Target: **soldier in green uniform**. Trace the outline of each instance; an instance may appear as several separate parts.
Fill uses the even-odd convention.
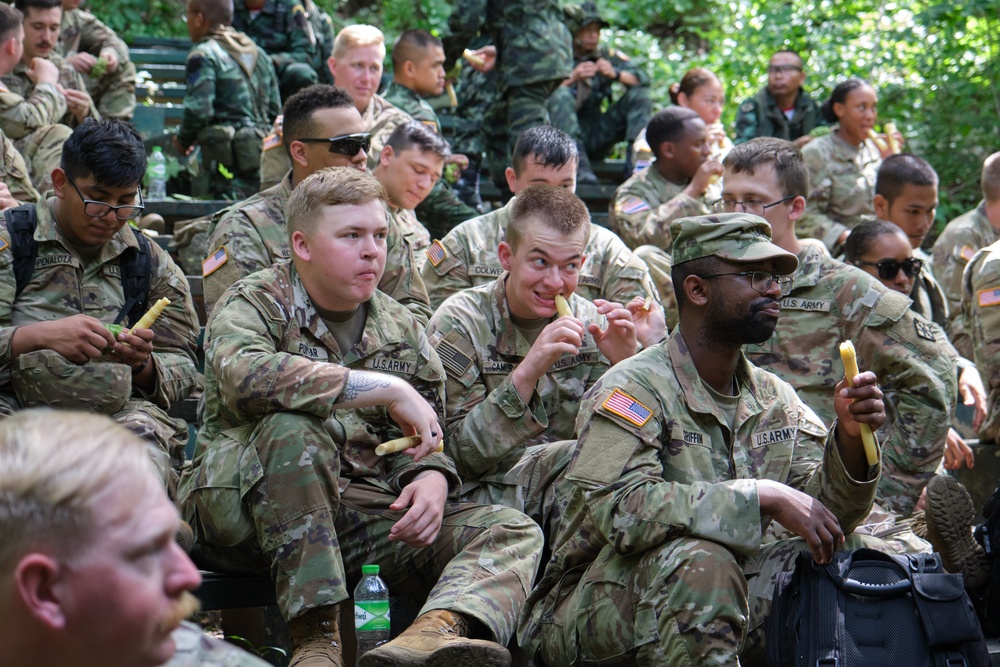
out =
[[[268,664],[224,641],[208,637],[196,626],[181,621],[198,607],[191,591],[201,583],[199,571],[172,538],[179,524],[177,512],[160,485],[140,439],[103,416],[77,412],[56,413],[46,410],[30,410],[0,423],[0,531],[5,536],[0,547],[0,637],[6,665],[104,667],[134,665],[160,665],[164,667],[264,667]],[[51,581],[58,581],[59,595],[52,595]]]
[[[551,557],[529,600],[517,634],[523,650],[550,665],[600,664],[630,658],[640,665],[736,665],[745,640],[756,647],[769,608],[775,573],[791,569],[798,551],[810,551],[816,562],[826,564],[870,508],[880,473],[880,462],[868,463],[861,442],[860,423],[879,428],[886,416],[875,374],[867,371],[851,379],[860,385],[851,389],[844,378],[826,396],[838,415],[829,430],[784,380],[751,364],[741,351],[743,344],[764,342],[773,331],[797,258],[770,242],[770,228],[764,220],[744,213],[675,220],[673,281],[677,288],[680,324],[665,341],[611,368],[586,395],[579,409],[577,450],[565,478],[572,496]],[[770,519],[788,530],[794,540],[762,541]]]
[[[141,246],[128,222],[143,211],[138,186],[145,172],[146,156],[141,138],[126,122],[114,120],[88,121],[76,129],[64,146],[61,167],[53,172],[54,195],[34,206],[36,256],[30,276],[19,291],[9,227],[0,232],[0,264],[0,339],[6,352],[1,361],[0,413],[8,415],[33,405],[84,409],[109,415],[151,442],[151,452],[167,482],[173,477],[169,469],[183,463],[188,428],[166,414],[172,404],[185,398],[200,384],[195,358],[198,323],[189,289],[182,272],[156,243],[146,242],[149,265],[147,305],[166,297],[170,303],[152,327],[114,335],[104,326],[117,320],[127,326],[136,324],[126,300],[122,272],[132,273],[126,258]]]
[[[652,345],[665,337],[663,308],[671,308],[672,291],[664,296],[668,301],[661,305],[645,265],[630,251],[614,233],[600,226],[592,225],[577,283],[576,293],[590,301],[598,299],[627,304],[638,298],[641,307],[650,298],[650,308],[633,308],[639,332],[638,339],[645,345]],[[504,272],[496,250],[504,239],[513,199],[506,206],[461,224],[429,247],[422,275],[435,309],[447,298],[464,288],[491,283]],[[578,155],[575,144],[567,134],[549,126],[541,126],[525,131],[516,144],[512,162],[506,173],[510,190],[515,193],[532,184],[545,184],[575,191]]]
[[[574,67],[569,77],[556,88],[548,102],[551,124],[575,138],[580,155],[578,182],[596,182],[597,178],[590,166],[590,159],[602,159],[619,141],[633,142],[648,123],[652,112],[648,74],[623,53],[600,44],[601,28],[610,25],[601,18],[594,1],[588,0],[581,5],[567,9],[568,18],[567,25],[572,35]],[[613,85],[617,81],[626,89],[617,100],[613,100]],[[631,166],[624,172],[631,176]]]
[[[988,393],[987,418],[978,432],[983,442],[1000,442],[1000,306],[1000,244],[994,243],[977,252],[966,267],[963,280],[964,286],[962,306],[968,332],[972,340],[976,364],[987,384]]]
[[[130,60],[128,47],[112,30],[88,11],[79,8],[83,0],[62,0],[63,13],[57,50],[85,79],[88,91],[102,116],[131,119],[136,105],[135,88],[136,69]]]
[[[977,251],[1000,240],[1000,153],[994,153],[984,161],[981,177],[982,200],[976,207],[948,223],[935,242],[933,248],[933,263],[947,301],[949,316],[947,331],[956,349],[966,358],[973,358],[973,347],[962,316],[962,277],[964,269]]]
[[[296,0],[236,0],[233,4],[234,10],[232,26],[252,39],[270,58],[278,79],[282,101],[303,88],[318,82],[317,58],[318,50],[317,37],[303,3]]]
[[[598,299],[594,304],[574,294],[591,225],[585,204],[566,189],[545,185],[528,186],[517,195],[498,255],[506,274],[491,283],[461,291],[447,299],[436,311],[427,330],[432,345],[438,352],[447,375],[446,442],[463,482],[463,499],[471,502],[506,505],[526,512],[552,537],[562,518],[554,482],[568,463],[573,451],[577,411],[583,395],[610,366],[636,353],[637,344],[631,312],[619,304]],[[572,315],[557,315],[555,295],[566,297]]]
[[[444,92],[445,78],[444,66],[445,56],[442,41],[423,30],[406,30],[399,36],[392,50],[393,79],[385,91],[385,99],[438,134],[441,135],[441,126],[436,112],[424,98],[440,95]],[[417,208],[415,213],[434,238],[441,238],[454,226],[477,215],[477,211],[461,201],[446,179],[439,179],[429,195]],[[470,165],[468,158],[464,155],[450,153],[444,164],[456,164],[461,171]]]
[[[256,192],[263,137],[267,134],[280,109],[277,79],[268,55],[244,34],[232,29],[232,3],[226,0],[189,0],[187,7],[187,27],[194,45],[186,58],[187,86],[184,102],[184,118],[174,141],[175,148],[182,154],[187,154],[196,142],[201,148],[201,158],[210,175],[211,188],[217,197],[226,192],[243,198]],[[219,166],[231,172],[231,180],[220,177]]]
[[[222,293],[239,279],[291,256],[285,222],[285,205],[293,188],[314,172],[330,166],[349,166],[362,172],[366,170],[369,136],[352,97],[342,89],[325,84],[307,88],[292,96],[285,105],[287,145],[281,147],[291,155],[291,167],[278,184],[220,212],[213,218],[208,231],[206,258],[202,264],[206,309],[210,313]],[[413,251],[395,220],[390,217],[385,271],[379,284],[381,290],[407,307],[422,322],[426,322],[431,314],[427,293],[415,263]]]
[[[528,517],[511,509],[452,502],[460,484],[451,458],[435,452],[443,437],[444,370],[418,322],[400,305],[376,289],[385,260],[386,215],[383,190],[375,178],[348,168],[327,168],[307,178],[290,194],[286,210],[292,258],[240,280],[223,296],[207,327],[205,420],[196,445],[193,466],[181,482],[181,497],[197,534],[195,557],[212,567],[270,573],[295,646],[290,665],[343,666],[338,632],[339,605],[347,601],[365,563],[379,563],[382,577],[395,594],[427,598],[416,621],[397,638],[361,656],[361,667],[461,664],[507,665],[510,659],[506,649],[538,563],[542,542],[540,530]],[[404,434],[417,435],[419,442],[402,452],[377,457],[375,446]]]
[[[741,104],[737,114],[734,144],[744,143],[756,137],[774,137],[794,142],[800,148],[812,140],[810,133],[813,129],[827,124],[820,111],[819,106],[802,87],[806,77],[803,60],[797,52],[789,50],[781,50],[772,55],[767,69],[768,81],[767,86]]]

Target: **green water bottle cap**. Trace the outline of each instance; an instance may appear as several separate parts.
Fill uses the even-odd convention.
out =
[[[375,574],[379,574],[380,570],[379,565],[375,564],[367,564],[362,566],[362,573],[365,575]]]

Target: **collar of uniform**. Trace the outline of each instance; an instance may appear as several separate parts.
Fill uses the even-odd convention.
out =
[[[293,188],[291,180],[292,178],[292,172],[290,169],[277,185],[281,199],[282,205],[282,209],[291,193]]]
[[[821,268],[825,254],[822,249],[811,243],[804,243],[798,256],[799,264],[793,276],[794,280],[792,290],[793,293],[800,288],[815,286],[819,282],[821,275]]]
[[[383,98],[387,101],[394,93],[418,101],[423,101],[423,98],[419,97],[413,90],[395,81],[391,81],[387,87]]]
[[[36,205],[37,225],[35,235],[36,240],[43,242],[52,242],[64,245],[60,235],[60,229],[50,209],[57,199],[50,190],[43,196],[43,200]],[[128,230],[129,225],[127,222],[112,238],[108,243],[101,247],[97,260],[102,263],[116,258],[124,252],[126,248],[139,246],[134,234]]]
[[[686,185],[677,184],[670,181],[663,177],[655,166],[657,161],[653,160],[641,173],[637,174],[638,179],[645,179],[647,183],[653,185],[657,193],[661,193],[662,201],[665,202],[682,193]]]

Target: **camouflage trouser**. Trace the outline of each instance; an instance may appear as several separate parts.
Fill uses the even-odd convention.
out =
[[[132,62],[121,63],[113,72],[109,72],[99,78],[94,78],[84,75],[88,90],[102,117],[112,117],[129,120],[133,117],[136,104],[135,88],[136,68]]]
[[[167,490],[173,499],[177,480],[176,470],[184,463],[184,451],[188,438],[188,430],[186,424],[167,415],[165,411],[149,401],[134,398],[127,401],[121,410],[109,416],[116,422],[150,443],[149,454]],[[11,415],[24,408],[14,394],[3,392],[0,396],[0,418]]]
[[[463,62],[455,94],[460,102],[454,114],[456,121],[451,143],[453,150],[471,157],[481,156],[485,149],[483,138],[483,122],[487,113],[497,98],[496,72],[482,73]]]
[[[559,83],[558,79],[518,86],[511,86],[498,95],[484,118],[483,128],[486,153],[491,179],[503,192],[506,188],[505,170],[511,163],[511,156],[517,139],[522,132],[528,129],[549,123],[547,100]]]
[[[552,125],[564,131],[577,141],[583,143],[591,160],[602,158],[620,141],[632,142],[646,126],[651,115],[652,104],[648,87],[637,85],[626,89],[625,93],[603,113],[580,116],[576,107],[576,93],[574,87],[558,86],[549,99],[548,107]]]
[[[542,528],[547,541],[553,539],[561,523],[571,496],[572,486],[564,481],[562,475],[572,458],[576,445],[576,440],[567,440],[527,447],[518,462],[504,475],[489,475],[480,481],[465,483],[462,492],[462,501],[485,505],[500,505],[518,510],[528,515]]]
[[[339,491],[340,465],[339,451],[319,418],[293,413],[275,413],[260,420],[254,427],[227,431],[211,447],[231,445],[238,467],[233,476],[220,472],[223,462],[208,456],[201,466],[213,466],[218,476],[233,479],[230,488],[182,488],[185,511],[200,540],[194,553],[197,563],[224,571],[268,571],[275,580],[278,603],[286,619],[293,619],[311,608],[333,605],[348,599],[360,577],[362,564],[377,563],[392,594],[427,598],[420,613],[444,608],[478,619],[504,645],[512,638],[519,614],[534,577],[542,546],[541,530],[528,517],[513,509],[447,502],[439,536],[431,547],[415,548],[387,540],[390,529],[406,512],[388,509],[398,495],[364,479],[352,480],[343,492]]]
[[[659,293],[664,310],[668,330],[672,330],[679,320],[676,297],[671,276],[672,260],[669,254],[651,244],[637,247],[634,251],[635,255],[645,263],[648,268],[650,277]]]
[[[182,623],[171,635],[177,647],[173,657],[161,667],[268,667],[268,663],[225,641],[211,637],[191,623]]]
[[[72,133],[71,127],[61,124],[45,125],[16,141],[15,146],[25,159],[29,166],[31,181],[40,193],[44,193],[52,188],[51,172],[60,165],[63,145]]]

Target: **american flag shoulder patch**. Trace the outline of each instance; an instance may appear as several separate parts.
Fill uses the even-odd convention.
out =
[[[967,262],[971,260],[975,254],[976,250],[972,247],[968,245],[963,245],[960,251],[960,257]]]
[[[207,277],[222,266],[228,261],[228,255],[225,247],[223,245],[209,257],[204,260],[202,264],[203,272],[203,277]]]
[[[630,196],[617,205],[618,211],[623,214],[630,215],[650,210],[650,207],[648,203],[636,196]]]
[[[435,267],[439,265],[447,256],[447,252],[439,240],[434,240],[431,245],[427,248],[426,253],[428,260]]]
[[[0,239],[0,252],[1,252],[8,249],[9,245],[6,240]]]
[[[1000,305],[1000,286],[978,291],[978,304],[980,307],[984,307]]]
[[[472,364],[473,359],[461,351],[456,345],[446,338],[437,343],[436,351],[445,369],[456,376],[462,377]]]
[[[262,150],[265,151],[282,146],[282,138],[275,132],[273,132],[264,138],[262,144]]]
[[[641,427],[647,423],[653,414],[651,410],[636,399],[619,389],[615,389],[602,405],[602,407],[610,412],[619,416],[629,422]]]

